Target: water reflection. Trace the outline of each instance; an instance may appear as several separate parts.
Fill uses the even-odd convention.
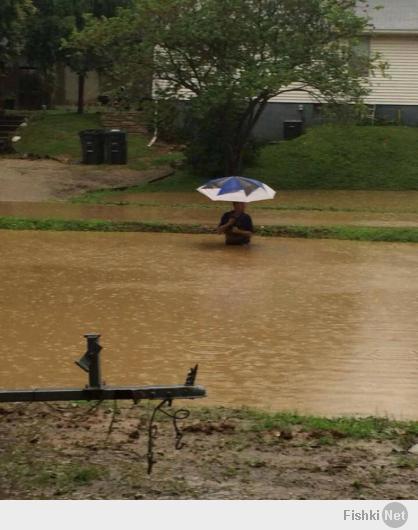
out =
[[[0,233],[1,263],[0,306],[0,387],[75,385],[85,384],[85,375],[73,363],[85,350],[83,334],[94,330],[102,333],[104,375],[108,384],[182,383],[189,365],[200,362],[199,382],[208,388],[208,404],[243,405],[326,414],[357,413],[377,413],[418,418],[418,298],[418,255],[415,245],[255,238],[250,248],[225,247],[217,236],[131,233],[123,234],[65,233],[4,231]]]

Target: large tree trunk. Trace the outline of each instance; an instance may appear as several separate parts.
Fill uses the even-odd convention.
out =
[[[242,168],[243,147],[239,145],[231,145],[229,151],[228,156],[226,162],[226,176],[239,176],[241,172]]]
[[[83,73],[82,75],[78,75],[78,106],[77,111],[79,114],[83,114],[84,110],[84,100],[85,80],[85,76]]]
[[[242,170],[244,150],[251,138],[252,131],[266,106],[268,100],[264,100],[254,104],[251,104],[243,115],[241,121],[238,125],[235,137],[233,138],[229,147],[226,163],[226,167],[227,175],[240,175]]]

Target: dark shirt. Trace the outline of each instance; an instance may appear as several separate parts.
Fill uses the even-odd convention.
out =
[[[233,233],[232,228],[225,233],[226,239],[226,243],[234,245],[240,245],[249,243],[250,239],[248,236]],[[238,215],[238,216],[234,225],[239,229],[254,232],[252,220],[250,216],[246,213],[242,213]],[[233,209],[232,211],[224,213],[218,226],[223,225],[227,223],[231,217],[235,217],[235,213]]]

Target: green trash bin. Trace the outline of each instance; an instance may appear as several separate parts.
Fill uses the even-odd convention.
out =
[[[126,132],[118,129],[112,129],[105,132],[104,139],[104,160],[106,164],[127,164],[127,136]]]
[[[90,129],[79,132],[81,142],[82,150],[82,164],[102,164],[104,160],[104,139],[105,131],[98,129]]]

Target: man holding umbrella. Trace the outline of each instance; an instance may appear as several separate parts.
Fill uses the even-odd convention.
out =
[[[228,245],[243,245],[249,243],[254,231],[252,220],[250,216],[245,211],[245,202],[233,202],[233,210],[225,213],[222,217],[217,229],[219,234],[225,234],[225,243]]]
[[[276,192],[267,185],[257,180],[244,177],[230,176],[211,180],[196,190],[215,201],[229,201],[233,202],[233,210],[225,213],[222,217],[217,229],[219,234],[225,234],[225,242],[229,245],[239,245],[248,244],[254,231],[252,220],[250,216],[245,213],[245,206],[247,202],[265,200],[274,198]]]

